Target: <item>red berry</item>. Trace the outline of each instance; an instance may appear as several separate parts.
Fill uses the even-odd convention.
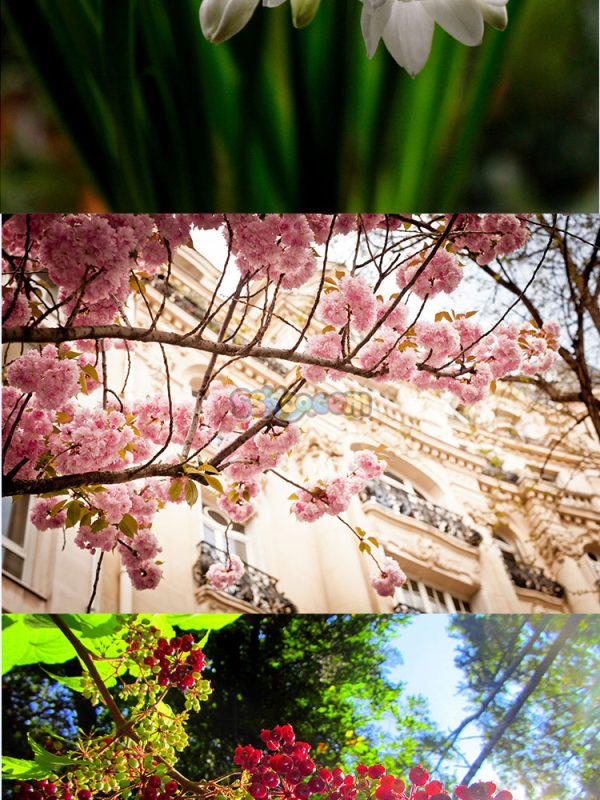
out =
[[[152,775],[148,780],[148,786],[152,787],[153,788],[157,788],[161,786],[162,784],[162,778],[158,775]]]
[[[91,800],[92,796],[92,792],[87,789],[83,789],[78,792],[77,797],[81,800]]]
[[[177,792],[178,788],[178,784],[174,781],[170,781],[164,786],[165,792],[169,795],[173,795]]]
[[[512,793],[507,790],[502,790],[495,796],[494,800],[513,800],[513,796]]]
[[[326,790],[327,786],[324,780],[318,776],[314,776],[309,780],[308,785],[312,792],[317,793],[322,793]]]
[[[424,786],[427,782],[429,778],[428,772],[419,764],[411,769],[409,773],[409,777],[412,783],[418,786]]]
[[[248,789],[249,794],[256,800],[264,800],[268,793],[267,787],[259,783],[251,784]]]
[[[425,789],[429,795],[434,795],[437,793],[442,792],[443,786],[441,782],[436,780],[434,780],[425,785]]]
[[[380,764],[368,767],[368,772],[369,777],[375,779],[379,778],[383,776],[385,772],[385,768]]]

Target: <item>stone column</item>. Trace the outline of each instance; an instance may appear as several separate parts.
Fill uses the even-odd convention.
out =
[[[573,553],[561,551],[556,554],[556,563],[555,572],[557,580],[564,586],[569,610],[574,613],[600,613],[600,603],[597,588],[590,586]]]
[[[481,590],[477,599],[476,607],[472,611],[494,613],[513,613],[523,611],[522,606],[516,593],[515,587],[505,566],[500,548],[493,540],[484,539],[479,546],[480,558]]]

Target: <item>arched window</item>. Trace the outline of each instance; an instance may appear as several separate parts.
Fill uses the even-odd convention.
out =
[[[219,511],[209,506],[204,506],[203,511],[203,541],[212,546],[224,551],[227,549],[227,544],[225,534],[228,524],[227,518]],[[244,526],[242,524],[234,522],[229,529],[227,535],[230,553],[237,555],[243,562],[248,562],[247,539]]]
[[[28,573],[28,566],[32,566],[27,562],[27,556],[32,544],[29,540],[27,521],[28,517],[29,501],[28,497],[17,498],[14,504],[11,497],[2,497],[2,562],[3,570],[19,580],[27,581]]]
[[[520,559],[521,557],[520,549],[516,538],[512,531],[505,526],[499,526],[493,533],[493,537],[500,549],[505,559],[516,561]]]

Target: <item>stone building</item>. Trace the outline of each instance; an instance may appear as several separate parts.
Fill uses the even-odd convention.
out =
[[[310,524],[300,523],[289,513],[291,488],[274,475],[265,475],[258,510],[245,525],[233,525],[229,545],[249,566],[240,584],[222,593],[208,587],[204,577],[209,562],[225,558],[225,518],[208,490],[196,506],[170,505],[157,515],[154,528],[162,545],[164,579],[156,591],[134,592],[116,557],[105,557],[93,610],[101,612],[221,612],[596,612],[600,611],[600,449],[592,436],[578,429],[562,439],[557,412],[514,385],[504,385],[487,400],[469,409],[460,409],[447,398],[406,385],[390,386],[351,379],[312,388],[329,394],[329,413],[307,414],[300,423],[306,434],[284,468],[294,481],[331,475],[358,449],[386,445],[387,473],[354,498],[345,516],[350,523],[363,529],[400,563],[410,580],[393,598],[380,598],[371,587],[372,566],[349,530],[332,516]],[[28,520],[28,501],[3,499],[3,606],[7,612],[85,611],[96,576],[96,560],[74,546],[72,533],[38,532]],[[161,324],[177,331],[190,330],[201,315],[219,272],[193,249],[178,250]],[[235,362],[226,373],[239,388],[276,387],[295,373],[295,364],[247,359]],[[154,345],[138,345],[132,360],[130,386],[140,396],[164,391],[164,373]],[[178,354],[172,377],[174,395],[189,398],[202,380],[207,355],[186,349]],[[290,319],[302,314],[303,291],[291,293],[278,315]],[[142,302],[130,310],[132,324],[143,325],[149,321]],[[125,370],[124,354],[117,350],[110,352],[112,375]],[[163,296],[157,281],[146,290],[149,301],[157,307]],[[354,393],[344,412],[334,403],[341,389]],[[284,344],[285,330],[274,328],[272,339]]]

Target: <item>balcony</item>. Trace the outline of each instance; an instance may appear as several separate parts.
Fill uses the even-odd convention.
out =
[[[394,606],[393,611],[394,613],[411,615],[418,614],[422,614],[427,613],[422,609],[411,606],[401,602]]]
[[[478,546],[482,540],[481,534],[466,525],[460,515],[456,514],[395,486],[390,485],[382,481],[371,481],[361,493],[360,497],[363,502],[373,499],[379,504],[403,516],[407,516],[432,526],[443,533],[456,537],[473,546]]]
[[[227,588],[224,593],[249,604],[262,611],[269,613],[297,613],[297,607],[277,589],[277,580],[273,577],[259,569],[243,562],[246,570],[238,584]],[[200,587],[207,585],[206,573],[212,563],[218,562],[224,565],[227,563],[227,553],[223,550],[203,541],[199,547],[199,556],[193,568],[194,582]]]
[[[547,577],[541,569],[528,566],[524,563],[517,560],[515,556],[511,553],[504,551],[502,553],[507,570],[514,585],[521,588],[529,589],[538,591],[556,598],[564,598],[564,587],[559,583]]]

